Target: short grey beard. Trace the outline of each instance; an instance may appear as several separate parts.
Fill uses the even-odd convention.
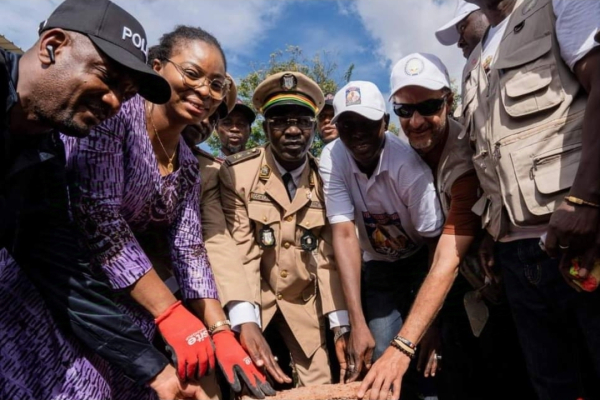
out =
[[[227,145],[226,148],[230,153],[234,154],[239,152],[243,150],[243,145],[239,145],[235,146],[231,145]]]

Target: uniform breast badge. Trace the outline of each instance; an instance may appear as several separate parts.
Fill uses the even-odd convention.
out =
[[[267,180],[270,178],[271,172],[271,168],[267,165],[266,164],[261,167],[259,175],[259,179],[263,180]]]
[[[300,240],[302,249],[305,251],[312,251],[316,249],[318,245],[318,240],[316,236],[309,230],[305,229],[304,233],[301,238]]]
[[[259,232],[259,244],[261,248],[271,248],[275,246],[276,244],[275,236],[274,234],[274,230],[268,226],[264,226]]]

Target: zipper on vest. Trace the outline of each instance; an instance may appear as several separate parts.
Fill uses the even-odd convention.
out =
[[[572,152],[581,150],[581,145],[573,145],[564,151],[559,153],[541,157],[537,157],[533,159],[533,164],[530,170],[530,179],[532,180],[534,179],[535,171],[537,171],[538,167],[553,162],[558,159]]]
[[[495,148],[499,154],[499,149],[501,146],[505,146],[534,135],[538,133],[543,130],[557,126],[564,125],[569,122],[582,116],[585,112],[585,109],[578,112],[567,117],[560,118],[526,130],[520,132],[506,137],[499,140],[495,142]],[[496,151],[493,152],[496,154]]]

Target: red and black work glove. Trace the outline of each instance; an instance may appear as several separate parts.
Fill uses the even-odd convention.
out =
[[[196,380],[212,371],[215,366],[215,353],[213,345],[208,332],[204,324],[186,309],[179,300],[169,308],[155,320],[158,328],[166,344],[167,349],[177,370],[178,377],[183,381],[192,380]]]
[[[242,380],[254,397],[259,399],[263,399],[267,396],[272,396],[276,394],[275,391],[266,380],[266,376],[255,366],[251,358],[241,346],[235,337],[233,332],[229,330],[223,330],[213,334],[213,341],[215,345],[217,361],[230,386],[235,393],[240,393],[242,389]]]

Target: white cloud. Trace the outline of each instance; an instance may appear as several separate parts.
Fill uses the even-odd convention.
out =
[[[156,43],[162,34],[170,31],[178,24],[198,26],[213,34],[221,43],[227,53],[233,58],[240,54],[245,55],[251,54],[255,47],[273,26],[285,2],[265,0],[229,0],[225,1],[205,0],[114,0],[138,19],[145,28],[151,45]],[[0,4],[0,14],[2,18],[0,33],[26,51],[37,39],[37,28],[40,22],[47,18],[62,1],[58,0],[3,0]]]
[[[460,50],[455,46],[448,47],[440,44],[435,37],[435,31],[451,19],[455,9],[455,0],[436,1],[432,0],[356,0],[353,4],[355,11],[359,14],[365,28],[378,43],[377,53],[381,62],[385,63],[390,71],[393,64],[401,58],[413,52],[423,52],[435,54],[446,64],[452,79],[460,80],[465,61]],[[383,91],[389,91],[389,88],[379,88]]]

